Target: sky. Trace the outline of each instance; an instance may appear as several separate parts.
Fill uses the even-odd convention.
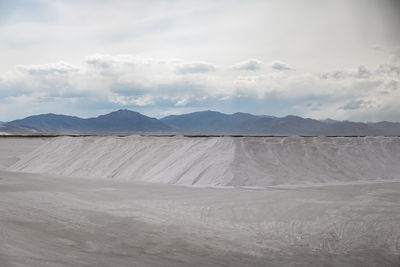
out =
[[[311,118],[362,121],[400,121],[400,0],[266,0],[262,1],[216,0],[149,0],[145,1],[99,0],[0,0],[0,121],[8,121],[36,114],[51,113],[90,117],[121,109],[135,110],[149,116],[160,118],[164,116],[206,110],[213,110],[226,113],[245,112],[254,114],[278,116],[295,115]]]

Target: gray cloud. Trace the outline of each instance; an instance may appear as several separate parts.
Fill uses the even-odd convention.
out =
[[[295,70],[292,67],[285,63],[280,61],[276,61],[271,64],[271,68],[277,70]]]
[[[248,59],[248,60],[238,63],[233,66],[234,69],[241,70],[247,70],[254,71],[262,69],[263,65],[263,62],[259,60],[255,59]]]
[[[396,78],[400,78],[400,67],[399,65],[389,64],[382,64],[378,67],[377,72],[379,74],[383,74],[398,77]]]
[[[394,57],[394,60],[400,62],[400,47],[398,47],[393,53]]]
[[[150,89],[146,88],[139,84],[125,84],[115,83],[117,84],[112,84],[110,87],[110,91],[119,95],[126,96],[138,96],[146,94],[149,90]]]
[[[338,70],[330,72],[325,73],[321,73],[320,76],[321,79],[337,79],[335,80],[348,79],[354,78],[363,79],[369,78],[372,76],[372,72],[367,69],[364,65],[360,65],[356,70]]]
[[[345,104],[344,105],[340,107],[340,109],[347,110],[356,110],[361,108],[364,103],[364,101],[362,100],[352,100],[354,101],[350,101]]]
[[[28,72],[29,74],[36,75],[58,74],[66,74],[71,72],[75,72],[79,71],[79,68],[68,63],[61,61],[59,62],[40,65],[36,65],[20,66],[19,68],[24,71]]]
[[[180,66],[177,68],[177,72],[182,74],[199,73],[203,73],[213,71],[215,71],[216,67],[215,69],[214,65],[206,63],[187,63],[189,64],[184,64]]]
[[[122,65],[134,65],[138,60],[138,59],[131,55],[121,55],[115,56],[100,54],[96,54],[94,55],[87,56],[83,59],[87,64],[92,66],[94,67],[106,69],[107,68],[114,67]]]
[[[370,47],[372,48],[371,49],[375,51],[380,52],[385,51],[385,47],[384,47],[381,45],[374,45]]]
[[[361,65],[360,65],[357,70],[356,75],[356,77],[361,78],[369,78],[371,76],[371,72],[369,72],[365,66]]]

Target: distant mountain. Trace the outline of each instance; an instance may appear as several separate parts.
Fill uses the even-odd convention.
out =
[[[338,121],[328,118],[324,120],[319,120],[319,121],[327,123],[334,123],[338,122]]]
[[[93,118],[83,119],[78,117],[52,114],[45,114],[32,116],[19,120],[15,120],[8,123],[5,125],[14,126],[18,126],[33,127],[42,131],[53,133],[89,133],[112,134],[122,134],[138,132],[156,132],[169,131],[170,127],[157,119],[148,117],[141,114],[140,113],[127,110],[120,110]]]
[[[169,125],[176,130],[191,133],[221,134],[227,133],[231,133],[235,134],[241,131],[238,129],[241,125],[247,122],[259,119],[260,117],[253,115],[245,113],[236,113],[231,115],[225,114],[219,112],[211,111],[204,111],[202,112],[196,112],[188,114],[178,115],[172,115],[162,118],[161,121]]]
[[[50,114],[45,114],[30,116],[26,118],[12,121],[6,124],[10,126],[17,126],[32,127],[40,130],[46,132],[78,132],[84,129],[84,119],[72,116],[60,115],[49,113]]]
[[[119,111],[112,112],[108,114],[99,116],[95,118],[90,118],[85,120],[85,124],[93,131],[97,132],[101,131],[108,132],[155,132],[170,131],[171,127],[162,122],[157,119],[148,117],[137,112],[132,111],[128,110],[117,110]]]
[[[382,131],[392,135],[400,135],[400,123],[396,122],[390,122],[384,121],[382,122],[373,123],[369,123],[367,124],[373,127],[373,128],[378,129]]]
[[[350,122],[341,122],[330,120],[326,122],[312,119],[307,119],[296,116],[288,116],[281,118],[266,116],[259,116],[243,113],[236,113],[231,115],[210,111],[206,111],[180,115],[168,116],[160,120],[176,129],[187,133],[202,134],[236,134],[259,135],[348,135],[381,135],[390,134],[381,129],[375,128],[367,124]]]
[[[5,124],[7,122],[0,121],[0,125]]]
[[[107,134],[157,133],[175,133],[199,135],[291,135],[317,136],[321,135],[330,136],[400,135],[400,123],[387,122],[369,123],[363,123],[347,121],[323,120],[317,120],[295,116],[287,116],[282,118],[263,115],[255,115],[244,113],[225,114],[213,111],[205,111],[179,115],[171,115],[158,120],[130,110],[120,110],[93,118],[83,119],[78,117],[52,114],[46,114],[31,116],[24,119],[12,121],[1,127],[22,127],[27,131],[33,131],[49,133]]]

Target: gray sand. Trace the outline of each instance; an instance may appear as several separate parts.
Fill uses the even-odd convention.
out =
[[[381,181],[361,180],[345,181],[341,184],[319,184],[285,185],[260,188],[215,188],[182,186],[90,177],[64,177],[54,174],[35,174],[16,172],[0,171],[0,266],[202,266],[400,266],[400,183],[397,179]],[[6,168],[20,161],[33,166],[34,155],[42,156],[39,147],[46,139],[0,138],[0,168]]]
[[[400,236],[400,182],[357,185],[342,185],[306,188],[269,188],[257,190],[241,189],[193,188],[188,187],[114,181],[63,178],[44,175],[15,173],[1,171],[0,176],[0,266],[230,266],[399,266]]]

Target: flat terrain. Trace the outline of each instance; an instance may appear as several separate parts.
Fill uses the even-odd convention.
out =
[[[180,186],[64,178],[44,175],[0,172],[0,266],[185,266],[189,265],[236,266],[399,266],[400,232],[400,182],[389,183],[301,188],[268,188],[260,190],[236,189],[192,188]]]
[[[308,184],[271,186],[262,188],[248,187],[198,187],[140,182],[115,179],[59,176],[54,174],[0,171],[0,266],[208,266],[400,266],[400,183],[397,179],[377,181],[345,181],[341,184],[312,185]],[[35,145],[29,140],[19,139],[12,156],[29,163],[29,153],[36,155]],[[26,140],[31,146],[25,150],[17,147],[23,146]],[[0,148],[13,146],[0,143]],[[44,144],[38,141],[37,146]]]

